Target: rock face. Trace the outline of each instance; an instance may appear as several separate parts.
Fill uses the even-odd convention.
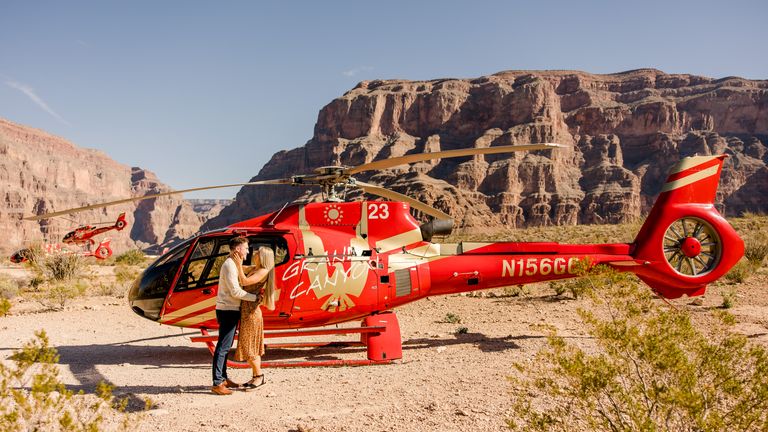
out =
[[[573,148],[506,155],[489,155],[423,162],[374,173],[362,173],[358,178],[408,194],[452,215],[459,226],[469,230],[490,227],[590,223],[614,223],[632,220],[649,210],[672,164],[686,156],[728,153],[717,199],[728,215],[768,210],[768,168],[768,82],[733,78],[713,79],[689,75],[670,75],[651,68],[607,75],[570,71],[509,71],[475,79],[444,79],[428,81],[365,81],[320,110],[313,138],[302,147],[277,153],[253,180],[277,178],[309,172],[316,167],[339,164],[352,165],[413,153],[477,147],[546,142],[570,144]],[[282,207],[287,201],[308,197],[311,192],[288,186],[264,186],[241,189],[234,203],[203,226],[211,229]]]
[[[119,213],[125,212],[129,227],[120,232],[112,231],[99,237],[111,237],[113,249],[117,254],[129,248],[158,249],[163,245],[194,234],[207,219],[209,212],[195,213],[192,204],[179,197],[164,197],[135,204],[125,204],[106,209],[94,210],[38,222],[21,221],[22,215],[56,211],[90,204],[171,190],[148,171],[119,164],[103,153],[95,150],[79,148],[64,139],[30,128],[0,119],[0,214],[0,229],[5,234],[0,249],[4,252],[36,242],[58,242],[69,231],[80,225],[101,222],[113,223]]]

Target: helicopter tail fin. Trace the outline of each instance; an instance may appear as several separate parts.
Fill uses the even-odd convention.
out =
[[[704,294],[707,285],[725,274],[744,254],[744,243],[732,227],[715,208],[714,202],[722,168],[726,155],[686,157],[673,167],[656,201],[635,240],[632,255],[639,264],[632,270],[656,292],[667,298],[676,298],[684,295],[695,296]]]

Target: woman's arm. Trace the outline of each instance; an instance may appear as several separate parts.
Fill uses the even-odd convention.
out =
[[[249,275],[249,276],[245,277],[242,285],[251,285],[261,281],[269,274],[269,270],[264,268],[260,268]]]

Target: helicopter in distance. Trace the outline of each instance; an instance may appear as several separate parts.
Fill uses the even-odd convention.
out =
[[[685,157],[674,165],[641,229],[632,243],[600,244],[564,244],[553,242],[481,242],[433,243],[433,236],[450,234],[453,225],[449,215],[422,202],[383,187],[356,180],[354,174],[433,159],[526,151],[555,151],[565,145],[549,143],[463,149],[413,154],[380,160],[353,167],[333,166],[319,168],[313,173],[277,179],[181,190],[86,206],[27,218],[35,220],[166,195],[224,187],[285,185],[322,187],[324,201],[287,204],[280,210],[197,235],[176,246],[153,262],[132,285],[127,299],[133,311],[145,319],[172,326],[199,329],[202,334],[191,341],[204,342],[212,352],[216,337],[207,332],[218,328],[215,309],[219,269],[229,253],[228,241],[235,236],[247,237],[251,251],[266,245],[275,251],[275,271],[278,294],[274,311],[263,311],[266,338],[275,337],[360,333],[360,344],[367,347],[367,360],[323,360],[286,365],[265,361],[264,366],[302,366],[385,363],[402,357],[400,333],[395,308],[427,297],[576,277],[579,262],[586,260],[592,265],[604,264],[621,271],[634,273],[659,295],[668,298],[703,295],[708,284],[723,276],[744,255],[744,242],[713,206],[725,155]],[[343,201],[336,192],[339,187],[354,188],[392,201]],[[362,321],[360,328],[320,328],[350,321]],[[421,224],[411,214],[412,208],[434,218]],[[230,360],[231,366],[246,366]]]
[[[40,251],[45,254],[49,255],[66,254],[76,254],[83,257],[93,257],[100,260],[104,260],[110,257],[113,253],[111,246],[111,240],[106,238],[96,243],[95,236],[99,235],[112,230],[120,231],[125,228],[127,224],[125,216],[125,213],[121,213],[114,223],[110,222],[103,222],[83,225],[67,233],[61,241],[63,243],[47,243],[42,245]],[[10,261],[14,263],[21,263],[29,260],[36,252],[28,247],[16,251],[10,256]]]

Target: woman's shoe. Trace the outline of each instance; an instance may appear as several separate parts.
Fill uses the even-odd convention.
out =
[[[249,391],[257,388],[264,385],[266,381],[264,374],[254,376],[251,380],[241,385],[245,391]]]

